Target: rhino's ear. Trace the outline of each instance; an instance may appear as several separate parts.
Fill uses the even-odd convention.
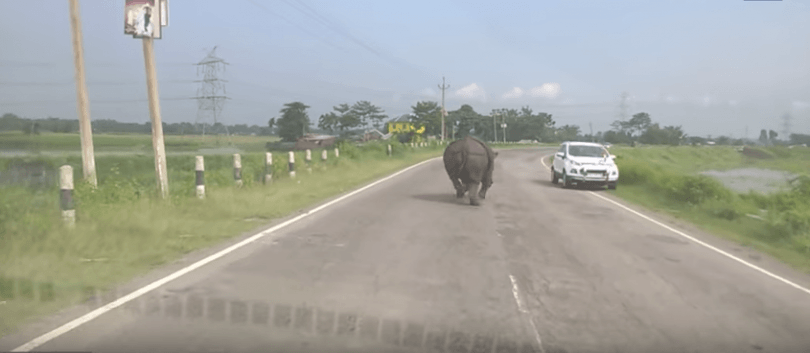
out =
[[[494,155],[496,158],[499,154],[499,152],[495,152]]]

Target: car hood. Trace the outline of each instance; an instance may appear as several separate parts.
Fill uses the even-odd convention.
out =
[[[608,158],[588,157],[569,157],[570,161],[575,161],[581,164],[586,165],[598,165],[611,166],[615,165],[612,159]]]

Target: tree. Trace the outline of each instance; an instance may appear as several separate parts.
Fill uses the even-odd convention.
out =
[[[419,101],[415,106],[411,106],[412,110],[412,115],[411,122],[418,126],[425,126],[425,135],[441,135],[441,108],[437,102],[429,101]],[[450,136],[451,123],[448,119],[446,122],[448,137]]]
[[[766,130],[764,129],[762,129],[760,134],[759,141],[764,144],[767,144],[768,140],[768,135]]]
[[[778,136],[778,133],[773,130],[769,130],[769,140],[773,143],[775,143]]]
[[[274,125],[276,125],[276,118],[274,117],[270,119],[269,119],[268,123],[268,127],[270,131],[271,135],[272,133]]]
[[[579,139],[580,131],[580,127],[576,125],[565,125],[558,129],[557,135],[560,140],[565,141],[575,141]]]
[[[326,130],[331,133],[338,129],[340,125],[340,116],[333,112],[321,115],[319,119],[318,126],[321,129]]]
[[[303,135],[307,126],[309,125],[309,118],[306,110],[310,107],[300,102],[293,102],[291,103],[284,104],[284,108],[281,109],[282,116],[276,123],[278,126],[278,135],[286,142],[293,142]]]
[[[810,135],[792,133],[794,134],[790,134],[790,143],[798,145],[799,144],[810,144]]]
[[[388,117],[381,108],[374,105],[367,101],[360,101],[351,106],[351,114],[359,118],[360,124],[358,125],[365,126],[370,125],[378,129],[382,129],[382,124]]]
[[[448,130],[449,137],[462,138],[468,135],[481,135],[475,132],[480,132],[482,116],[476,112],[474,110],[470,105],[464,104],[457,110],[448,112],[448,120],[454,121],[455,129],[455,134],[453,134],[453,130]],[[476,127],[478,127],[478,131],[476,131]]]

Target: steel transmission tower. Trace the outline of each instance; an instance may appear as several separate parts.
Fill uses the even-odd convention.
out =
[[[219,72],[225,69],[225,66],[230,64],[215,56],[216,45],[203,60],[196,64],[198,66],[197,75],[203,75],[202,80],[195,82],[201,82],[201,87],[197,90],[198,110],[198,114],[196,122],[198,126],[202,123],[203,131],[203,136],[205,133],[205,126],[207,122],[212,121],[212,126],[216,126],[219,121],[225,102],[229,98],[225,96],[226,92],[224,84],[226,81],[218,78]],[[223,124],[226,135],[229,136],[227,125]],[[219,133],[215,129],[214,133]]]
[[[790,141],[790,134],[792,126],[792,117],[790,113],[787,113],[782,116],[783,122],[782,127],[783,139]]]

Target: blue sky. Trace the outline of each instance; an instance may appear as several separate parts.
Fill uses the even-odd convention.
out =
[[[165,122],[195,121],[198,103],[187,98],[195,96],[199,77],[195,66],[212,47],[230,64],[223,73],[229,98],[221,119],[227,123],[265,124],[289,101],[308,103],[312,122],[338,104],[369,100],[394,117],[406,113],[419,100],[440,100],[438,85],[444,75],[450,87],[446,101],[449,111],[468,103],[481,114],[496,108],[519,108],[523,106],[553,114],[558,124],[579,124],[586,133],[591,122],[595,132],[608,129],[617,116],[620,93],[630,93],[630,113],[647,111],[657,123],[683,126],[688,134],[744,136],[746,125],[752,138],[762,128],[782,131],[782,114],[792,114],[792,132],[810,133],[810,1],[676,0],[619,0],[601,1],[563,0],[498,2],[447,0],[421,1],[233,0],[169,0],[171,22],[155,45],[162,115]],[[28,117],[76,117],[68,1],[58,0],[0,1],[0,9],[7,17],[0,25],[0,113],[11,112]],[[143,122],[149,121],[142,42],[123,34],[124,0],[84,0],[80,1],[91,118]]]

